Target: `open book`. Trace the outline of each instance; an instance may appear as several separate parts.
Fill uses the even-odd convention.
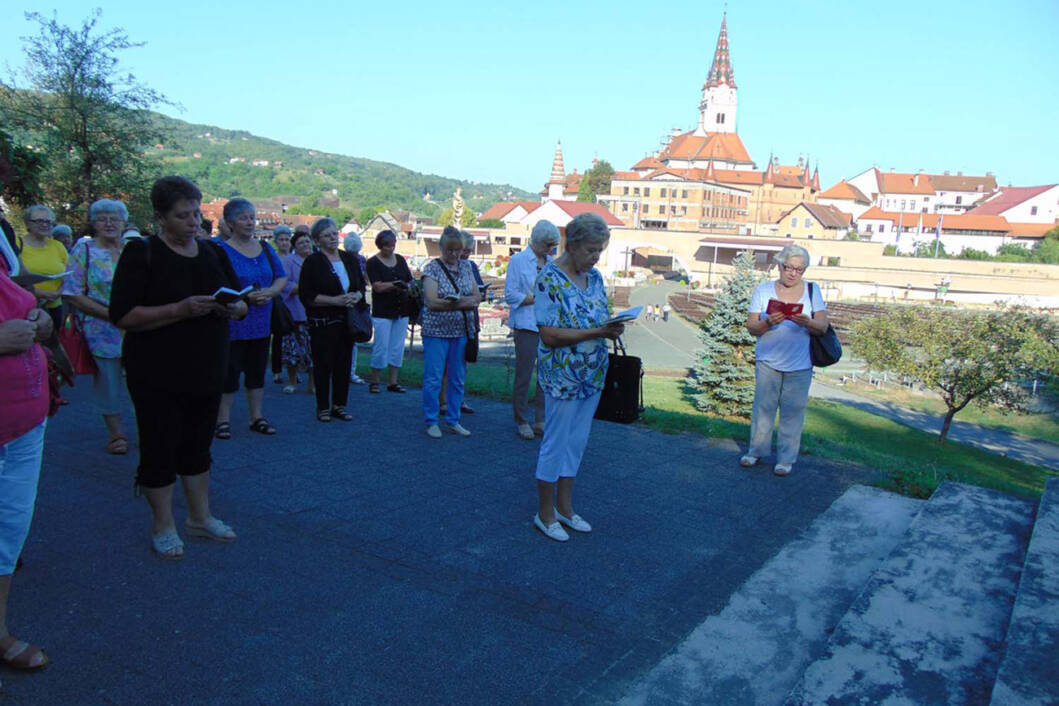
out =
[[[71,274],[71,270],[56,274],[39,274],[26,272],[22,274],[12,277],[13,281],[21,286],[29,286],[51,280],[63,278]]]
[[[211,297],[220,304],[228,304],[245,299],[246,295],[253,290],[253,286],[248,286],[243,289],[238,291],[225,287],[219,288]]]
[[[803,309],[803,304],[799,303],[787,303],[774,298],[769,300],[767,305],[766,314],[770,315],[779,312],[784,314],[785,318],[791,318],[796,315],[802,313]]]
[[[620,312],[602,323],[603,327],[604,326],[616,323],[623,323],[635,320],[639,316],[644,306],[637,306],[624,311]]]

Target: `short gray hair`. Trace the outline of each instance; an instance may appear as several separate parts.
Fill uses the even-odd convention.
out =
[[[289,226],[282,224],[275,227],[272,232],[272,237],[274,238],[282,234],[287,234],[285,235],[292,236],[292,232]]]
[[[128,210],[124,203],[118,200],[106,199],[99,199],[91,204],[88,210],[88,220],[93,221],[100,213],[117,213],[122,219],[122,221],[128,221]]]
[[[781,266],[785,264],[792,258],[799,258],[803,259],[806,269],[810,263],[810,256],[807,250],[803,246],[792,243],[787,245],[780,251],[773,256],[773,262]]]
[[[39,204],[35,204],[25,209],[23,213],[23,221],[28,224],[35,212],[42,211],[46,213],[50,220],[55,221],[55,214],[53,210],[47,206]]]
[[[332,218],[324,217],[315,221],[311,228],[310,235],[313,242],[317,241],[323,231],[330,227],[338,228],[336,223]]]
[[[599,244],[607,242],[610,237],[610,232],[604,220],[598,215],[594,213],[582,213],[569,222],[566,228],[566,248],[585,242]]]
[[[459,230],[453,226],[449,225],[444,228],[439,238],[439,248],[442,250],[446,250],[448,245],[458,242],[462,249],[463,245],[463,238]]]
[[[52,228],[51,232],[51,236],[54,237],[58,235],[64,235],[71,236],[71,238],[73,234],[70,226],[66,224],[57,224]]]
[[[475,238],[473,234],[466,230],[461,230],[460,232],[463,243],[464,250],[470,249],[474,249],[475,245]]]
[[[235,221],[247,212],[252,213],[256,216],[256,210],[252,202],[247,199],[241,197],[237,197],[228,201],[224,206],[222,212],[224,220],[231,222]]]
[[[343,242],[344,247],[347,252],[358,253],[362,250],[363,244],[361,237],[357,234],[351,232],[344,237]]]
[[[535,224],[531,232],[530,241],[530,245],[542,244],[557,245],[560,240],[560,234],[558,228],[551,222],[543,218]]]

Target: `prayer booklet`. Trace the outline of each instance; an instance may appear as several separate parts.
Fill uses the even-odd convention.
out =
[[[246,295],[253,290],[253,286],[248,286],[243,289],[238,291],[225,287],[219,288],[211,297],[220,304],[228,304],[245,299]]]
[[[774,298],[769,300],[767,305],[766,314],[770,315],[777,312],[783,313],[786,318],[791,318],[796,315],[802,313],[803,309],[803,304],[799,303],[786,303]]]
[[[644,306],[637,306],[624,311],[620,312],[601,324],[604,326],[616,323],[624,323],[635,320],[639,316]]]

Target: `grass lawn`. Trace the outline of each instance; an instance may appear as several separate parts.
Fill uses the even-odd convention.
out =
[[[887,479],[880,484],[886,488],[909,495],[926,498],[942,480],[953,480],[991,488],[1031,498],[1039,497],[1051,471],[952,442],[939,445],[934,435],[911,429],[884,418],[836,403],[811,400],[807,415],[801,452],[834,460],[865,465],[886,472]],[[648,376],[644,378],[645,411],[641,423],[662,433],[696,433],[715,438],[730,438],[745,446],[749,433],[749,421],[711,416],[697,411],[683,396],[683,378]],[[500,400],[509,400],[513,373],[501,362],[483,361],[469,366],[465,388],[470,395]],[[407,355],[400,377],[402,385],[420,387],[422,372],[422,358]],[[358,373],[364,378],[370,373],[366,350],[362,350],[358,362]]]

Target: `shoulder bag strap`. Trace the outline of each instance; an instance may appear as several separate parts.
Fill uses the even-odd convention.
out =
[[[814,313],[813,306],[813,302],[815,291],[815,285],[812,281],[808,283],[809,292],[810,314],[810,318],[812,318]]]
[[[448,269],[440,259],[437,261],[441,269],[452,285],[457,295],[459,295],[459,289],[454,278],[452,276]],[[469,326],[467,321],[466,310],[461,310],[461,314],[463,314],[463,319],[465,326],[465,331],[468,338],[471,338],[471,334],[469,330]]]

